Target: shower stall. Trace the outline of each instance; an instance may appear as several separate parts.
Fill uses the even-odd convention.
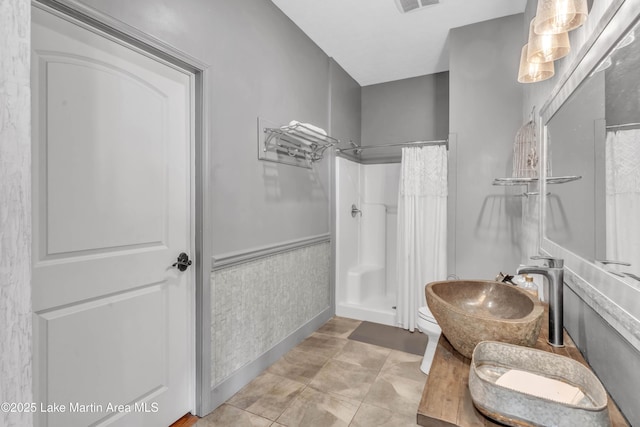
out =
[[[396,250],[397,206],[400,171],[400,163],[372,164],[360,164],[341,157],[335,157],[336,187],[336,315],[389,325],[396,326]]]

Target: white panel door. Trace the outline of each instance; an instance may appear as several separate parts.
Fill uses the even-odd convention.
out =
[[[66,427],[96,425],[139,426],[167,426],[193,408],[193,266],[183,272],[171,266],[182,251],[193,255],[192,222],[192,76],[94,30],[35,7],[32,13],[33,189],[33,279],[35,392],[40,403],[37,425]]]

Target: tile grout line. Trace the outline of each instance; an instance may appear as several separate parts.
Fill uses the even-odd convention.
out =
[[[309,388],[316,391],[320,393],[326,394],[330,396],[329,394],[322,391],[314,388],[310,385],[313,380],[318,374],[340,351],[333,355],[327,358],[320,369],[310,378],[308,383],[299,383],[305,385],[296,396],[288,404],[276,418],[272,423],[279,423],[278,421],[281,417],[293,404],[306,389]],[[333,335],[326,334],[315,332],[313,333],[316,334],[322,335],[333,338],[340,338]],[[286,380],[295,381],[283,376],[276,374],[270,374]],[[300,344],[297,344],[292,350],[296,349]],[[306,352],[303,350],[297,349],[302,352]]]
[[[280,424],[278,421],[286,411],[286,410],[290,408],[291,406],[299,397],[309,386],[309,384],[305,384],[304,386],[296,396],[296,397],[292,399],[284,409],[278,416],[274,422],[278,422],[278,424]]]
[[[329,392],[317,389],[311,385],[321,371],[326,368],[330,361],[334,361],[344,363],[363,368],[367,367],[360,364],[338,359],[336,358],[343,353],[345,345],[351,342],[361,342],[356,340],[351,340],[348,337],[358,327],[356,326],[349,331],[346,337],[344,332],[339,335],[315,331],[314,333],[323,337],[347,341],[346,343],[330,356],[328,356],[320,368],[309,378],[307,383],[303,383],[275,373],[270,374],[282,380],[293,381],[298,383],[303,386],[294,398],[290,400],[283,410],[278,413],[274,420],[246,409],[243,409],[226,402],[224,403],[242,411],[259,417],[271,422],[271,425],[279,424],[279,420],[282,416],[306,390],[308,388],[326,396],[350,401],[358,404],[350,420],[348,425],[352,425],[355,418],[359,412],[363,409],[363,405],[373,386],[380,379],[383,370],[389,361],[395,350],[369,343],[362,343],[364,344],[383,349],[390,350],[384,360],[375,371],[375,378],[368,386],[365,393],[361,399],[356,399],[333,392]],[[371,406],[385,410],[389,409],[372,403]],[[305,350],[300,349],[298,344],[292,350],[297,348],[300,352],[308,352]],[[400,353],[407,353],[402,351],[396,350]]]
[[[360,400],[358,400],[358,405],[350,420],[349,419],[348,427],[353,425],[353,422],[358,412],[361,408],[363,403],[364,403],[364,399],[368,393],[368,389],[367,392],[364,397]],[[324,366],[326,366],[330,360],[338,360],[334,358],[340,354],[342,350],[335,353],[331,358],[327,359],[327,361]],[[349,333],[344,339],[346,339],[348,345],[348,342],[352,342],[355,340],[350,340],[349,337],[357,327],[356,325],[356,327],[352,329]],[[353,364],[357,367],[358,365]],[[350,362],[346,362],[344,363],[348,363]],[[320,371],[318,371],[317,375]],[[386,363],[386,358],[385,361]],[[354,399],[349,399],[352,400]]]
[[[323,365],[314,375],[309,382],[307,386],[314,390],[318,392],[326,395],[332,398],[332,393],[316,389],[311,386],[311,384],[315,378],[320,372],[323,369],[328,365],[331,360],[338,361],[351,364],[355,366],[360,366],[358,365],[336,359],[336,356],[342,353],[344,346],[343,347],[327,359]],[[315,333],[329,337],[334,338],[340,339],[344,339],[348,342],[355,342],[349,339],[350,334],[358,327],[356,326],[351,330],[347,336],[343,338],[343,334],[337,336],[316,331]],[[354,420],[364,401],[364,396],[362,400],[357,400],[358,405],[353,415],[349,421],[348,426],[352,426]],[[333,393],[336,397],[340,397],[346,399],[350,401],[354,401],[355,399],[349,397],[343,396],[337,393]],[[365,398],[368,393],[368,389]]]
[[[264,419],[271,426],[275,426],[286,411],[292,408],[294,404],[308,388],[315,392],[328,398],[351,403],[354,410],[353,414],[348,422],[348,426],[355,426],[354,422],[359,413],[365,410],[364,405],[366,399],[372,392],[373,387],[381,378],[385,367],[390,362],[389,375],[397,379],[415,381],[411,378],[407,378],[403,375],[393,375],[395,365],[389,361],[395,353],[414,355],[408,352],[357,340],[348,339],[349,337],[362,322],[345,331],[339,327],[328,328],[324,331],[316,331],[309,336],[316,335],[323,343],[336,345],[342,342],[341,346],[324,360],[318,368],[307,373],[314,373],[310,377],[304,378],[308,382],[303,382],[275,373],[268,373],[281,381],[290,381],[298,383],[301,387],[293,398],[287,401],[282,410],[277,412],[274,420],[261,414],[255,413],[248,409],[243,409],[227,402],[225,404],[243,412]],[[363,363],[359,358],[353,359],[348,355],[353,353],[353,348],[345,353],[345,347],[351,343],[359,343],[388,351],[381,364],[375,369],[369,372],[375,375],[371,383],[369,383],[361,398],[357,399],[343,395],[337,392],[325,391],[315,388],[312,384],[323,370],[328,369],[329,362],[337,362],[361,368],[373,369],[362,364]],[[299,347],[304,340],[291,349],[296,349],[302,353],[316,354],[312,347],[303,349]],[[388,407],[378,405],[375,398],[373,402],[367,403],[372,407],[390,412]],[[331,345],[324,347],[317,348],[325,351],[333,349]],[[317,406],[324,401],[325,397],[321,401],[314,403],[312,401],[306,402]],[[347,355],[346,360],[337,359],[342,354]],[[304,408],[311,405],[300,402]],[[400,358],[397,363],[403,363]],[[302,374],[295,377],[302,378]],[[328,340],[338,340],[333,342]]]

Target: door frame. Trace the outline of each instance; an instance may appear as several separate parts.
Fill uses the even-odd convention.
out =
[[[195,280],[190,309],[192,330],[192,354],[191,379],[195,415],[204,416],[212,410],[210,402],[211,354],[211,328],[210,261],[212,252],[211,247],[211,199],[210,186],[211,145],[210,130],[205,118],[210,109],[211,101],[209,80],[212,74],[209,65],[202,62],[152,36],[76,0],[32,0],[31,5],[66,19],[79,23],[89,30],[98,32],[147,56],[158,58],[168,65],[189,73],[194,95],[192,127],[193,137],[193,148],[191,156],[191,187],[192,214],[190,227],[191,233],[191,240],[195,248]]]

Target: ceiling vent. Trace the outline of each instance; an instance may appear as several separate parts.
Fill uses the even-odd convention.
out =
[[[422,8],[439,3],[439,0],[395,0],[396,4],[401,12],[404,13],[411,12],[422,9]]]

